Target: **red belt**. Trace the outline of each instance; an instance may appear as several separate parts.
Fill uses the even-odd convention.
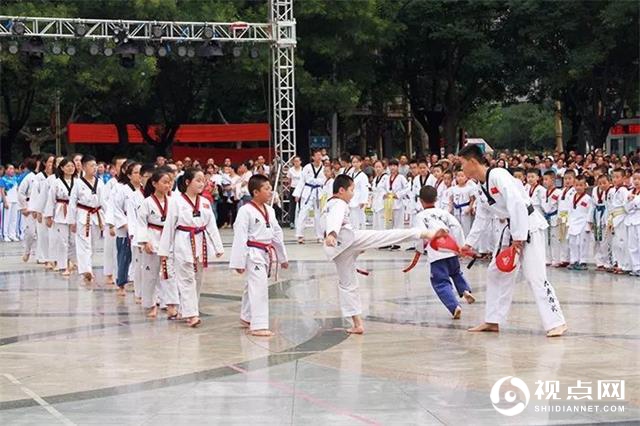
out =
[[[59,203],[63,204],[64,217],[66,218],[67,214],[67,207],[69,203],[69,200],[67,199],[56,199],[56,202]]]
[[[150,223],[148,223],[148,228],[160,231],[164,230],[163,229],[163,225],[159,225]]]
[[[275,267],[275,280],[277,280],[278,260],[277,252],[274,246],[270,243],[264,243],[256,241],[250,240],[246,242],[248,247],[256,248],[260,249],[264,251],[268,254],[268,277],[271,277],[272,265],[275,261],[276,266]]]
[[[103,228],[102,220],[99,212],[101,208],[100,206],[96,207],[87,206],[79,203],[78,202],[77,207],[86,211],[87,211],[87,215],[85,227],[85,237],[89,237],[91,221],[91,214],[97,214],[98,218],[98,224],[101,231]]]
[[[177,230],[189,233],[192,251],[194,263],[194,271],[197,272],[197,256],[195,235],[206,232],[206,227],[193,227],[178,225]],[[202,243],[203,257],[202,261],[203,263],[203,268],[208,268],[207,251],[207,246],[206,235],[203,235]]]

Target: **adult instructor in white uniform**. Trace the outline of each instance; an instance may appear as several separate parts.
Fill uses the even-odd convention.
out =
[[[547,337],[561,336],[568,328],[553,287],[547,280],[545,260],[545,238],[544,234],[548,224],[526,198],[518,183],[506,169],[497,168],[491,169],[485,165],[482,152],[477,145],[467,145],[459,153],[464,173],[469,177],[477,180],[481,185],[483,194],[487,199],[490,211],[499,219],[506,219],[507,232],[512,240],[511,244],[520,253],[516,269],[509,273],[504,273],[497,269],[494,258],[489,266],[487,280],[485,323],[468,330],[476,332],[499,332],[499,324],[505,322],[511,305],[518,272],[522,268],[523,275],[531,287]],[[469,253],[473,251],[472,247],[477,247],[480,223],[472,227],[463,250]]]

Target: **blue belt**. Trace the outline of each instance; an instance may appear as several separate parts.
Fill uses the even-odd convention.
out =
[[[606,210],[606,205],[596,205],[595,207],[595,211],[602,213]]]
[[[312,188],[306,201],[305,200],[305,205],[308,203],[311,197],[313,190],[316,190],[316,194],[318,189],[323,187],[323,185],[315,184],[305,183],[305,186]]]
[[[558,210],[556,210],[549,213],[544,213],[544,218],[548,221],[554,216],[558,213]]]
[[[453,203],[454,208],[458,209],[462,209],[462,208],[470,205],[470,202],[468,202],[461,204],[457,204]]]

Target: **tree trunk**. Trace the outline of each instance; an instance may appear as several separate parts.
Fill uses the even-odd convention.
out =
[[[444,120],[443,124],[444,132],[444,136],[446,141],[445,150],[446,153],[456,153],[458,145],[457,132],[456,133],[458,123],[457,116],[453,114],[447,114]]]
[[[418,137],[418,141],[416,145],[416,156],[419,158],[424,157],[427,152],[429,145],[429,137],[422,124],[416,118],[415,123]]]
[[[19,130],[9,129],[5,134],[0,137],[0,164],[6,164],[12,161],[12,147],[15,143]]]
[[[440,155],[440,137],[441,139],[440,127],[443,122],[444,118],[444,113],[437,111],[430,111],[425,114],[427,119],[427,125],[425,129],[427,132],[429,139],[429,148],[430,154],[435,154]]]
[[[129,143],[127,127],[126,121],[116,120],[115,125],[117,129],[118,139],[118,150],[122,152],[122,151],[126,151],[127,147]]]

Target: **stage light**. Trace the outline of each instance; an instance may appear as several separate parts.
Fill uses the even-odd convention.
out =
[[[75,27],[75,34],[80,37],[83,37],[87,32],[87,27],[86,25],[82,23],[78,23]]]
[[[161,25],[155,24],[151,26],[151,33],[152,37],[157,38],[162,38],[163,34],[163,29]]]
[[[237,58],[241,56],[242,54],[242,47],[240,46],[234,46],[232,50],[232,53],[235,58]]]
[[[250,50],[250,57],[253,59],[257,59],[259,56],[259,51],[257,47],[252,47]]]
[[[182,57],[186,56],[187,52],[187,47],[183,45],[180,45],[177,50],[178,56]]]
[[[12,21],[11,29],[13,33],[20,36],[24,35],[25,31],[26,28],[24,23],[20,21]]]
[[[161,57],[165,57],[167,56],[169,52],[166,46],[162,45],[163,46],[158,47],[157,52],[158,56]]]
[[[187,50],[187,57],[192,58],[195,56],[195,49],[193,47],[189,47]]]
[[[119,45],[128,42],[128,33],[126,29],[120,27],[116,27],[113,31],[113,37],[115,42]]]
[[[104,48],[103,52],[105,56],[109,57],[113,55],[114,51],[112,47],[107,46],[107,47]]]
[[[214,37],[215,33],[213,28],[209,26],[205,26],[203,30],[203,38],[211,40],[209,39],[212,39]]]
[[[146,45],[144,48],[144,54],[148,57],[153,56],[155,52],[155,51],[154,47],[150,45]]]
[[[99,54],[100,49],[98,45],[94,43],[92,43],[89,48],[89,51],[90,55],[95,56]]]
[[[72,56],[74,56],[75,55],[77,50],[75,46],[73,45],[68,45],[66,49],[66,51],[67,55]]]
[[[19,51],[19,47],[17,42],[13,41],[9,43],[8,49],[9,53],[13,54],[17,54]]]
[[[62,48],[59,43],[54,43],[51,47],[51,52],[55,55],[60,55],[62,52]]]

